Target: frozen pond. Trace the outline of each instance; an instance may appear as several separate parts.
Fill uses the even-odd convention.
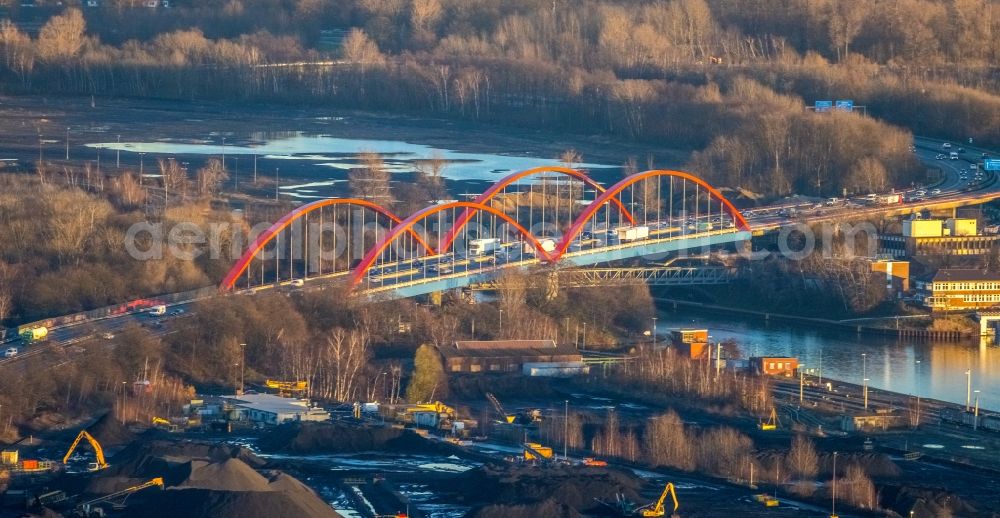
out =
[[[557,159],[534,156],[526,153],[516,154],[472,153],[401,141],[339,138],[331,135],[313,135],[300,132],[266,139],[238,140],[232,144],[223,145],[221,139],[185,141],[168,139],[146,142],[103,142],[86,144],[90,148],[150,155],[147,159],[151,167],[155,167],[155,159],[159,157],[193,155],[226,157],[226,164],[231,172],[238,168],[243,179],[252,174],[254,159],[258,164],[258,171],[261,176],[273,177],[275,168],[288,170],[281,162],[293,162],[300,173],[293,175],[298,178],[306,176],[311,180],[293,185],[283,182],[282,190],[285,194],[302,199],[313,199],[326,197],[318,188],[328,188],[347,180],[349,171],[362,165],[358,156],[360,152],[374,152],[380,155],[391,173],[413,173],[422,162],[435,157],[445,161],[446,165],[441,173],[442,177],[454,181],[479,181],[492,182],[511,172],[544,166],[565,165]],[[592,163],[573,164],[583,169],[614,169],[620,166]],[[269,161],[265,170],[262,161]],[[301,173],[304,166],[306,173]]]

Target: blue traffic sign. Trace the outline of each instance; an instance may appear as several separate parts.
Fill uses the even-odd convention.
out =
[[[851,112],[853,111],[853,100],[837,100],[835,106],[838,111]]]
[[[833,106],[833,101],[827,100],[821,100],[819,101],[815,101],[814,106],[814,111],[818,113],[819,112],[827,112],[831,110]]]
[[[984,159],[984,169],[988,171],[1000,171],[1000,159]]]

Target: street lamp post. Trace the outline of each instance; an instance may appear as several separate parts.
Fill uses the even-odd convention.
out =
[[[565,407],[564,414],[564,460],[568,460],[568,400],[564,400]]]
[[[121,136],[117,134],[117,145],[118,143],[116,150],[116,168],[120,169],[120,148]]]
[[[967,379],[967,396],[965,408],[966,412],[970,410],[971,398],[971,369],[967,369],[965,372]]]
[[[65,159],[69,161],[69,137],[70,127],[67,127],[66,130],[65,154]]]
[[[245,360],[245,351],[246,343],[240,343],[241,351],[240,376],[240,386],[237,392],[238,395],[242,395],[245,386],[244,382]]]
[[[652,320],[652,343],[654,348],[655,348],[657,339],[657,328],[656,323],[658,319],[659,318],[654,316],[651,320]]]
[[[800,364],[798,368],[799,370],[799,376],[800,380],[799,393],[800,407],[804,402],[804,366]]]
[[[864,378],[863,380],[864,384],[863,388],[864,408],[866,412],[868,409],[868,384],[869,380],[868,378]]]
[[[503,332],[503,311],[501,308],[499,311],[499,333],[502,338]]]
[[[980,394],[980,390],[974,390],[975,395],[975,399],[974,422],[974,430],[978,430],[979,405]]]
[[[838,452],[834,451],[833,454],[833,467],[832,474],[833,478],[832,483],[832,491],[831,514],[831,518],[837,518],[835,509],[837,494],[837,477],[836,464]]]

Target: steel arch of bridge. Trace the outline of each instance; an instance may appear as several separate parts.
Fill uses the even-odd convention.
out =
[[[563,237],[552,255],[552,261],[558,261],[566,251],[572,242],[583,230],[589,219],[597,213],[609,200],[613,199],[624,190],[640,181],[661,176],[675,177],[692,182],[705,189],[713,198],[717,199],[734,219],[738,228],[745,231],[750,230],[750,226],[737,208],[716,189],[703,180],[690,174],[679,171],[669,170],[651,170],[631,175],[620,181],[606,190],[591,203],[577,218]]]
[[[246,271],[253,259],[269,243],[294,222],[312,212],[329,206],[342,205],[357,206],[369,209],[392,220],[396,225],[403,220],[384,207],[367,200],[350,198],[334,198],[316,201],[296,208],[284,216],[259,235],[230,270],[220,284],[220,289],[225,290],[232,289],[239,277]],[[414,238],[428,253],[433,254],[433,250],[419,234],[411,230],[411,234]]]
[[[462,208],[485,212],[494,215],[509,224],[521,234],[535,249],[539,257],[546,261],[553,262],[554,260],[533,235],[513,218],[502,211],[490,206],[473,202],[457,201],[428,207],[417,212],[395,226],[368,252],[356,267],[352,275],[351,285],[355,286],[360,283],[381,254],[386,251],[393,241],[405,232],[414,233],[414,225],[437,213],[457,208]],[[437,250],[438,254],[446,252],[447,248],[443,245]]]
[[[559,261],[590,220],[606,205],[614,205],[630,224],[635,224],[635,219],[618,197],[623,191],[641,181],[658,177],[674,177],[691,182],[708,192],[733,219],[736,227],[745,231],[751,228],[737,208],[716,189],[701,179],[684,172],[672,170],[652,170],[631,175],[606,189],[579,170],[554,166],[530,169],[509,175],[490,187],[474,201],[446,203],[425,208],[403,220],[385,208],[366,200],[349,198],[320,200],[294,209],[258,236],[227,274],[219,288],[223,290],[231,290],[239,277],[245,272],[256,255],[296,220],[325,207],[337,205],[353,205],[368,209],[384,216],[395,224],[365,255],[351,274],[351,285],[355,286],[362,281],[381,255],[402,235],[408,234],[430,255],[445,253],[450,249],[459,232],[477,212],[484,212],[500,218],[514,229],[536,250],[538,259],[552,264]],[[578,179],[586,185],[595,189],[599,194],[577,217],[552,252],[546,252],[537,238],[508,214],[488,204],[496,194],[521,179],[546,172],[554,172]],[[465,209],[456,220],[456,224],[434,250],[414,227],[431,215],[458,208]]]
[[[472,201],[477,204],[488,205],[491,200],[504,189],[522,179],[537,175],[548,173],[556,173],[580,180],[587,186],[593,188],[598,193],[603,193],[606,188],[579,170],[558,166],[543,166],[510,174],[494,184]],[[474,216],[476,209],[468,208],[456,219],[454,226],[447,234],[439,248],[443,250],[448,249],[457,237],[459,233]],[[614,198],[613,202],[622,214],[631,224],[635,223],[635,218],[619,199]]]

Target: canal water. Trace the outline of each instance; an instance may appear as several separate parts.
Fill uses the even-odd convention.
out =
[[[971,371],[972,390],[979,390],[980,404],[983,408],[1000,409],[1000,358],[1000,348],[976,342],[937,342],[858,334],[783,322],[768,322],[760,319],[687,308],[660,311],[657,327],[660,335],[669,334],[669,329],[688,328],[708,329],[713,342],[732,339],[737,342],[743,358],[760,355],[796,357],[805,368],[824,377],[860,384],[867,375],[870,387],[962,404],[966,403],[967,385],[966,370]]]

